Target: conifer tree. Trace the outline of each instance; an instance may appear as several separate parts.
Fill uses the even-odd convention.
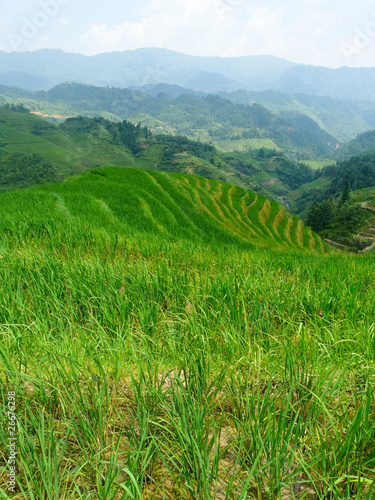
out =
[[[342,205],[350,200],[350,190],[349,183],[350,182],[346,181],[343,189],[340,201],[341,206]]]

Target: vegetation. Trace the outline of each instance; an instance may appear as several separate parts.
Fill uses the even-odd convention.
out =
[[[354,156],[349,159],[325,166],[323,169],[315,171],[314,177],[317,182],[304,185],[303,189],[291,194],[292,204],[293,211],[301,216],[305,217],[314,203],[319,204],[332,197],[338,203],[346,186],[351,192],[361,193],[364,188],[368,188],[375,185],[375,152],[370,150],[357,156]],[[366,202],[367,200],[360,195],[356,198],[356,202]],[[358,207],[353,211],[361,212]]]
[[[362,201],[363,193],[357,192],[355,196],[351,196],[349,181],[346,181],[340,197],[335,201],[332,197],[326,198],[320,203],[314,202],[308,212],[306,222],[313,230],[319,233],[322,237],[329,238],[330,243],[338,243],[342,249],[345,246],[352,251],[362,251],[372,249],[374,245],[374,228],[375,218],[373,212],[375,211],[370,201]]]
[[[261,140],[253,145],[259,147],[242,152],[229,154],[218,151],[211,143],[191,140],[186,137],[156,133],[152,134],[149,128],[125,120],[117,122],[99,117],[95,118],[82,117],[68,118],[59,125],[52,124],[44,119],[28,113],[23,106],[11,105],[0,110],[0,152],[3,147],[3,171],[6,167],[8,173],[3,180],[2,189],[11,189],[54,180],[62,180],[75,173],[79,173],[96,166],[117,165],[134,166],[167,171],[194,174],[214,179],[227,181],[246,189],[256,190],[270,198],[276,200],[280,196],[287,196],[296,187],[316,176],[309,167],[291,160],[278,147],[268,148],[259,146],[263,144],[272,145],[270,140]],[[49,165],[44,174],[37,173],[29,156],[36,153],[42,164]],[[22,161],[12,167],[12,163],[4,161],[14,153],[23,154]],[[32,180],[25,172],[27,168],[29,172],[35,171]]]
[[[320,95],[305,94],[301,92],[296,93],[295,91],[291,93],[268,90],[261,92],[240,90],[224,95],[237,104],[255,101],[276,114],[287,112],[292,112],[307,116],[313,120],[324,130],[336,138],[337,154],[341,157],[341,152],[346,149],[346,143],[354,139],[359,134],[367,132],[375,127],[374,115],[375,109],[375,103],[365,99],[357,100],[352,96],[341,99],[337,98],[337,92],[333,98],[324,93]],[[369,147],[354,151],[351,154],[358,154]]]
[[[280,206],[222,183],[189,176],[116,168],[99,168],[64,182],[0,194],[1,358],[1,462],[7,461],[7,393],[15,392],[17,415],[17,494],[9,493],[10,498],[97,498],[268,499],[282,496],[323,499],[372,498],[375,489],[374,358],[373,306],[375,273],[372,256],[324,255],[322,241],[280,210]],[[310,250],[297,251],[308,239]],[[7,470],[0,470],[4,486]]]
[[[130,137],[126,137],[126,122],[115,126],[118,133],[116,140],[111,132],[111,122],[82,118],[69,119],[59,126],[54,125],[43,119],[33,115],[23,109],[12,109],[0,108],[0,167],[6,176],[2,180],[2,188],[23,187],[37,183],[54,180],[62,180],[72,174],[81,172],[96,166],[134,164],[132,149],[134,143]],[[142,134],[141,127],[129,124],[128,129],[134,130],[133,134]],[[121,133],[119,127],[123,128]]]
[[[345,144],[342,148],[339,149],[337,155],[340,160],[348,159],[353,156],[357,156],[366,151],[375,149],[375,131],[371,130],[359,135],[354,139]]]
[[[7,153],[0,148],[0,191],[23,188],[36,184],[41,184],[53,181],[57,179],[56,173],[52,166],[41,157],[39,155],[33,154],[28,155],[19,153]]]
[[[292,112],[277,118],[259,105],[237,105],[213,96],[146,97],[124,90],[124,100],[140,97],[139,109],[158,116],[158,128],[169,115],[169,135],[123,118],[115,122],[103,117],[73,117],[55,125],[29,113],[22,105],[10,105],[0,110],[0,189],[9,191],[0,193],[0,396],[0,463],[0,488],[5,498],[40,499],[250,499],[371,500],[375,494],[375,367],[373,311],[375,275],[373,251],[362,255],[336,254],[313,230],[275,201],[278,197],[312,207],[306,222],[322,235],[363,249],[363,224],[370,230],[375,200],[372,152],[316,171],[290,158],[266,137],[270,136],[300,159],[310,153],[323,158],[328,149],[315,146],[328,138],[310,121]],[[17,473],[14,491],[8,489],[9,401],[14,402],[17,416]],[[221,152],[210,142],[210,137],[256,142],[256,149]],[[113,91],[67,85],[71,102],[107,95],[107,106]],[[177,133],[191,126],[190,135],[203,140],[193,140]],[[306,142],[307,130],[313,142]]]
[[[212,141],[216,146],[233,140],[237,149],[241,143],[252,144],[248,141],[271,141],[278,147],[284,149],[296,160],[313,160],[334,157],[337,139],[323,129],[312,119],[300,113],[284,112],[278,116],[255,101],[235,104],[230,99],[212,95],[198,95],[187,90],[176,95],[172,91],[171,96],[161,92],[155,95],[136,89],[123,89],[75,84],[61,84],[46,92],[30,93],[22,99],[12,92],[8,92],[11,98],[28,106],[31,110],[48,114],[81,115],[95,117],[99,115],[119,121],[126,120],[136,122],[140,121],[144,126],[151,127],[154,132],[162,130],[178,135],[184,135],[194,140],[201,139],[207,142]]]
[[[337,164],[337,166],[328,166],[323,169],[323,175],[327,174],[332,178],[328,192],[328,193],[333,195],[341,192],[347,182],[349,185],[350,189],[354,190],[374,186],[375,184],[375,151],[369,151],[358,156],[354,156],[348,160],[343,161]]]
[[[320,234],[337,241],[346,242],[352,237],[360,231],[366,219],[366,212],[357,204],[341,203],[337,203],[331,198],[319,203],[315,202],[312,206],[308,214],[306,222],[312,229]]]

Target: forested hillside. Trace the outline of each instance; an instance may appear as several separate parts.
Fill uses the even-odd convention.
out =
[[[311,168],[291,160],[279,149],[260,148],[242,153],[225,153],[217,150],[211,143],[191,140],[184,136],[152,133],[149,128],[125,120],[116,122],[102,118],[92,118],[84,117],[68,118],[59,125],[55,125],[46,120],[27,112],[26,108],[14,105],[0,109],[0,151],[2,151],[2,167],[4,171],[3,188],[25,187],[34,183],[61,180],[72,174],[97,166],[104,165],[136,166],[144,168],[202,175],[213,179],[229,181],[241,187],[253,189],[272,198],[287,195],[298,186],[310,181],[315,175]],[[31,157],[26,155],[35,155],[48,166],[40,176],[37,172],[31,181],[25,171],[30,167]],[[22,161],[13,165],[8,161],[13,154],[22,155]],[[18,168],[25,169],[23,174]]]
[[[99,115],[116,120],[126,119],[135,122],[140,122],[155,131],[173,134],[184,134],[191,138],[214,142],[219,148],[222,141],[233,141],[232,146],[226,142],[224,149],[245,149],[251,146],[253,139],[273,141],[274,145],[284,149],[296,159],[321,159],[333,157],[337,143],[337,139],[325,131],[312,119],[297,112],[290,112],[277,116],[258,103],[244,104],[234,104],[228,99],[224,99],[213,95],[199,96],[191,94],[179,94],[174,98],[164,94],[159,94],[155,97],[138,90],[106,88],[75,84],[62,84],[46,92],[27,94],[20,100],[33,111],[65,116],[80,115],[95,116]]]
[[[233,102],[245,104],[251,102],[257,102],[274,113],[279,114],[285,112],[297,112],[312,119],[323,129],[335,137],[340,144],[340,149],[349,140],[353,139],[359,134],[375,128],[375,103],[372,101],[361,101],[348,99],[340,99],[336,97],[322,96],[301,93],[295,94],[270,90],[259,92],[240,90],[230,93],[220,93],[221,97],[228,98]]]

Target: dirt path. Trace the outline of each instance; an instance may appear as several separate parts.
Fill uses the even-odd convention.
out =
[[[31,114],[39,116],[46,118],[54,118],[58,119],[63,120],[71,118],[75,118],[75,116],[65,116],[54,114],[47,114],[36,111],[30,111],[30,115]]]
[[[276,182],[280,180],[279,179],[275,177],[267,181],[266,181],[259,183],[264,186],[271,186],[276,183]]]
[[[364,202],[361,205],[362,208],[367,210],[374,211],[375,213],[375,205],[368,201]]]
[[[348,249],[347,248],[346,246],[334,241],[327,238],[324,238],[324,242],[325,241],[331,245],[333,247],[337,249],[344,250]]]

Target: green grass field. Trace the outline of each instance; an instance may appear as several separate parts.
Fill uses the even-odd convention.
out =
[[[313,169],[316,170],[324,168],[325,166],[335,164],[336,162],[328,159],[329,160],[305,160],[302,162],[308,165]]]
[[[65,499],[265,499],[373,499],[375,494],[375,399],[374,255],[350,255],[328,252],[320,239],[277,204],[228,184],[198,177],[122,168],[99,168],[57,184],[0,194],[0,374],[2,402],[0,413],[0,484],[3,498],[60,500]],[[17,468],[15,494],[8,489],[9,434],[14,410],[16,417]]]
[[[215,146],[221,151],[230,152],[243,152],[249,149],[258,149],[262,148],[275,149],[277,152],[282,150],[270,139],[249,139],[233,140],[227,139],[229,140],[214,141]]]
[[[60,180],[72,173],[80,173],[88,169],[99,166],[116,165],[132,165],[134,161],[133,156],[123,147],[111,144],[108,132],[102,127],[94,134],[79,128],[76,123],[65,122],[63,128],[59,128],[40,118],[28,113],[17,113],[1,107],[0,112],[0,144],[7,152],[28,154],[33,153],[40,154],[57,169]]]

